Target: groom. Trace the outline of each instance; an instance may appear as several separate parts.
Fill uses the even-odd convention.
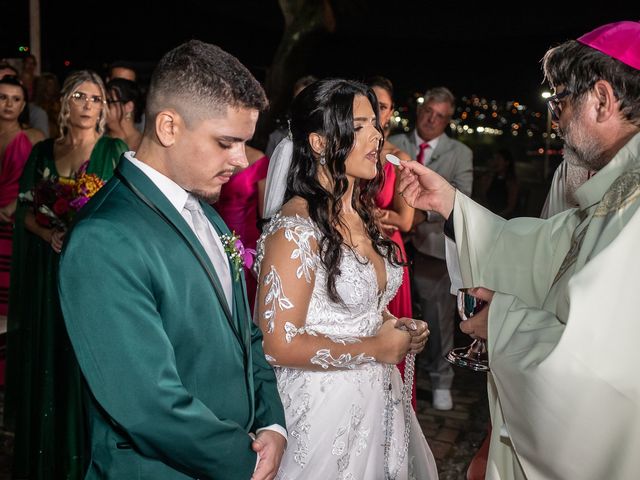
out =
[[[247,166],[243,144],[252,137],[259,112],[268,104],[261,86],[237,59],[212,45],[192,40],[165,54],[152,75],[146,111],[147,125],[138,152],[127,152],[115,176],[82,211],[61,256],[59,289],[66,326],[90,393],[91,459],[86,478],[141,479],[273,479],[286,444],[285,422],[273,372],[265,360],[259,332],[250,319],[242,271],[237,275],[227,256],[232,248],[221,243],[229,230],[208,203],[214,202],[235,169]]]

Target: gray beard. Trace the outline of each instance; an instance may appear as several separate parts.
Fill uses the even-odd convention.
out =
[[[603,157],[603,150],[595,141],[591,140],[588,145],[583,146],[586,148],[571,147],[565,142],[563,150],[563,157],[570,165],[593,171],[597,171],[604,167],[607,162]]]
[[[564,141],[563,158],[571,165],[595,171],[600,170],[607,162],[604,158],[604,150],[594,137],[588,134],[583,127],[575,118],[567,127],[564,132],[559,132]]]

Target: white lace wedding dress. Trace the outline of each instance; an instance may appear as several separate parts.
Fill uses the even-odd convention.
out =
[[[344,355],[334,358],[329,349],[322,349],[310,360],[311,364],[321,367],[321,371],[277,366],[277,359],[267,356],[276,373],[280,395],[285,409],[288,435],[288,443],[277,478],[281,480],[353,480],[386,479],[384,456],[385,430],[385,396],[383,380],[386,368],[390,373],[391,396],[394,401],[388,467],[392,478],[425,480],[438,479],[435,461],[412,409],[409,414],[410,431],[408,451],[405,446],[405,422],[402,398],[402,379],[396,367],[376,362],[372,357]],[[278,252],[276,263],[283,269],[284,261],[296,266],[296,278],[303,282],[315,273],[315,281],[302,328],[286,322],[282,333],[287,336],[286,341],[294,346],[293,337],[304,334],[327,338],[338,344],[357,343],[357,337],[374,336],[382,324],[382,312],[399,287],[402,280],[402,269],[386,262],[387,288],[379,295],[375,271],[372,265],[347,248],[343,248],[343,257],[335,287],[345,304],[339,304],[330,300],[326,290],[326,273],[311,245],[319,238],[320,233],[311,220],[300,217],[287,217],[277,214],[266,227],[258,245],[257,268],[279,275],[272,262],[260,264],[265,255],[264,244],[270,235],[283,234],[293,250]],[[272,318],[283,310],[296,308],[289,299],[295,287],[268,275],[263,277],[265,288],[270,286],[266,310],[264,318]],[[265,335],[279,333],[271,321]]]

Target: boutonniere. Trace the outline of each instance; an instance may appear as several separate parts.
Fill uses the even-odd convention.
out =
[[[232,232],[232,235],[224,234],[220,236],[221,243],[233,266],[236,281],[238,281],[240,277],[240,273],[243,267],[251,270],[256,252],[254,249],[245,248],[236,232]]]

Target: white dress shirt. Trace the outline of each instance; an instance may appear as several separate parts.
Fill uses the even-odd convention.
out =
[[[183,214],[185,204],[189,193],[173,181],[150,166],[134,157],[135,152],[129,151],[124,154],[126,159],[142,171],[147,176],[183,217],[194,233],[197,236],[189,215]],[[288,435],[284,427],[277,424],[258,429],[257,434],[263,430],[269,430],[274,431],[280,434],[286,439]],[[226,254],[215,228],[210,224],[210,228],[222,255],[226,259]],[[231,296],[226,294],[226,290],[223,284],[223,288],[231,309]],[[227,270],[229,267],[228,262],[225,262]],[[231,291],[231,285],[229,285],[229,291]],[[259,454],[256,465],[259,461]]]

